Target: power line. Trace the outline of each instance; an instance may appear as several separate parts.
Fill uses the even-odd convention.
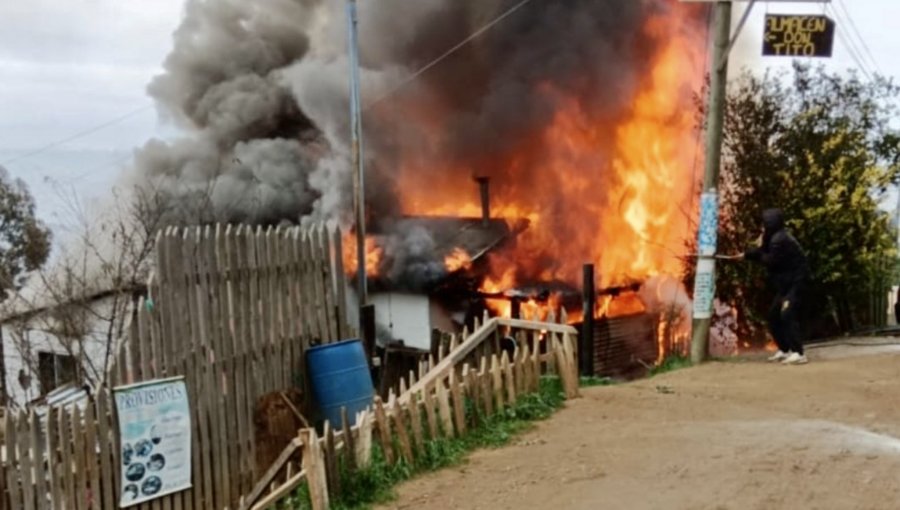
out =
[[[392,95],[405,86],[454,53],[514,13],[527,4],[532,0],[523,0],[512,7],[491,21],[474,32],[457,44],[435,59],[418,70],[380,97],[368,104],[365,108],[367,110]]]
[[[838,36],[847,48],[849,54],[868,81],[872,81],[872,74],[869,70],[867,65],[863,61],[858,52],[856,47],[851,39],[845,37],[842,31],[836,30]],[[826,4],[826,10],[830,10],[831,14],[836,18],[840,18],[836,10],[829,5],[831,4]]]
[[[845,14],[851,28],[855,34],[862,46],[871,63],[880,74],[882,72],[878,63],[858,28],[846,5],[843,0],[838,0],[837,2],[838,6],[842,9]]]
[[[103,123],[76,133],[65,138],[50,143],[15,157],[0,162],[0,164],[5,165],[45,152],[69,142],[83,137],[119,123],[152,108],[154,104],[149,104]]]

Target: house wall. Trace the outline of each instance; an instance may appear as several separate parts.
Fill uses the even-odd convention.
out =
[[[43,394],[36,369],[39,352],[46,352],[62,355],[70,354],[62,339],[48,330],[53,328],[54,322],[51,312],[47,311],[34,316],[25,321],[16,324],[8,322],[1,324],[3,347],[3,360],[6,370],[6,387],[11,400],[20,407]],[[106,362],[107,348],[106,335],[110,322],[100,318],[111,316],[112,306],[112,298],[96,301],[91,306],[91,312],[86,329],[87,333],[82,341],[73,344],[84,349],[84,355],[81,364],[85,371],[92,374],[96,372],[102,373]],[[20,374],[24,371],[30,378],[30,382],[25,388],[20,382]],[[114,353],[117,346],[112,345],[110,355]],[[81,383],[88,381],[75,381]]]
[[[389,330],[395,340],[402,340],[406,346],[422,349],[430,349],[431,326],[429,297],[419,294],[397,293],[381,293],[371,295],[370,302],[375,305],[376,322]]]
[[[392,292],[394,293],[378,293],[370,296],[370,302],[375,305],[376,320],[378,324],[389,330],[395,340],[402,340],[406,346],[412,347],[424,350],[430,350],[432,330],[436,328],[445,331],[455,332],[457,328],[448,311],[435,300],[427,295],[419,294]]]

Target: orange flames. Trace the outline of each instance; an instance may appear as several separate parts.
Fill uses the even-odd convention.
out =
[[[380,276],[381,264],[384,257],[384,249],[378,245],[375,238],[371,236],[366,236],[365,245],[366,254],[365,259],[366,273],[368,277],[373,278]],[[355,234],[348,231],[342,235],[342,260],[345,273],[352,276],[356,273],[358,267],[356,247],[357,245]]]
[[[384,119],[414,123],[424,139],[420,146],[400,148],[396,174],[403,214],[426,216],[479,216],[481,211],[477,193],[467,175],[491,175],[491,209],[493,217],[530,220],[529,227],[516,238],[515,245],[489,254],[490,272],[480,290],[499,293],[525,283],[564,282],[579,288],[583,263],[594,262],[600,288],[650,278],[657,275],[679,275],[683,241],[692,234],[690,220],[696,168],[702,167],[700,140],[696,132],[694,94],[700,90],[704,74],[704,36],[688,8],[673,1],[672,8],[646,22],[643,37],[658,50],[649,62],[649,70],[635,82],[630,109],[616,119],[592,115],[591,94],[567,90],[553,83],[542,83],[534,92],[556,107],[543,129],[518,139],[515,149],[465,162],[439,157],[448,109],[438,98],[403,100]],[[632,292],[613,298],[598,298],[597,316],[645,312],[645,304]],[[560,304],[555,296],[544,302],[528,301],[522,304],[523,313],[545,315]],[[470,264],[469,254],[455,252],[444,259],[449,271]],[[490,299],[487,304],[499,315],[510,315],[510,302],[506,299]],[[661,340],[672,328],[661,322]],[[578,322],[581,311],[574,311],[568,318]]]
[[[483,164],[492,166],[492,214],[497,217],[530,219],[529,228],[520,235],[512,251],[492,256],[492,277],[484,283],[487,291],[498,281],[510,286],[517,283],[555,280],[578,284],[584,262],[595,262],[601,286],[663,274],[678,274],[681,266],[676,254],[680,253],[683,240],[691,234],[689,218],[694,167],[700,165],[692,94],[699,90],[703,74],[702,36],[682,17],[684,9],[673,8],[667,16],[648,20],[644,34],[661,48],[652,62],[651,72],[642,78],[627,116],[614,126],[594,119],[579,98],[546,83],[536,92],[552,98],[558,109],[544,130],[521,142],[520,149]],[[458,177],[479,173],[479,168],[461,168],[411,154],[398,169],[404,213],[415,215],[477,216],[481,209],[470,181]],[[426,132],[433,132],[435,144],[440,142],[440,107],[425,104],[418,115]],[[422,171],[424,165],[445,165],[439,170]]]
[[[444,263],[447,270],[451,273],[456,271],[470,268],[472,264],[471,256],[464,250],[460,248],[455,248],[452,252],[445,257]]]

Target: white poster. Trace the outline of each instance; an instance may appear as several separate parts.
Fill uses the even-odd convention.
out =
[[[715,293],[715,283],[714,279],[715,263],[714,259],[706,257],[701,257],[698,263],[694,284],[693,305],[693,319],[711,319],[713,310],[713,301]]]
[[[128,507],[191,487],[191,418],[186,386],[183,377],[152,381],[115,388],[114,392],[120,435],[121,483],[120,508]]]

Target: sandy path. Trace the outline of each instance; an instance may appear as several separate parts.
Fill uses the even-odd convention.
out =
[[[463,509],[767,509],[900,509],[900,357],[896,347],[870,349],[875,355],[841,358],[855,353],[847,347],[815,350],[808,366],[786,367],[757,362],[715,363],[625,385],[584,390],[584,395],[506,448],[475,452],[465,465],[420,477],[399,487],[399,499],[384,508]]]

